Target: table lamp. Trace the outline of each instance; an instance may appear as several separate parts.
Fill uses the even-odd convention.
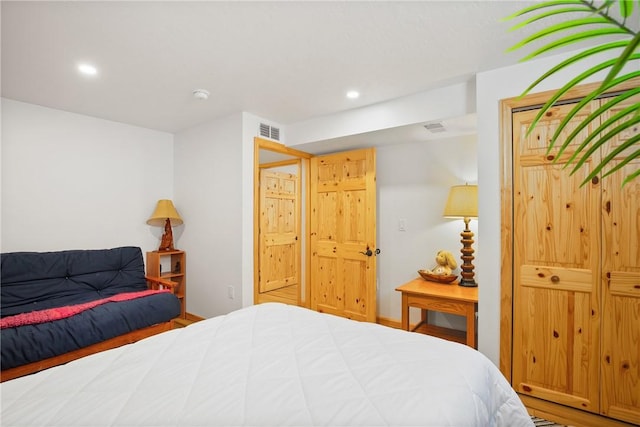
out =
[[[158,252],[175,250],[173,241],[172,226],[181,225],[183,221],[174,206],[171,200],[164,199],[157,201],[157,205],[155,210],[151,217],[147,220],[147,224],[156,226],[160,226],[164,225],[164,230]]]
[[[449,218],[463,218],[465,226],[465,228],[461,234],[463,246],[461,250],[462,256],[461,275],[462,277],[459,283],[460,286],[473,287],[477,286],[474,276],[474,266],[471,261],[474,259],[472,245],[474,242],[473,238],[474,234],[469,228],[469,223],[471,218],[477,218],[478,205],[477,200],[477,185],[471,185],[465,184],[451,187],[444,211],[443,216]]]

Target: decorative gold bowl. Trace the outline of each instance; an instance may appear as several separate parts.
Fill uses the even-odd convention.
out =
[[[418,272],[423,279],[434,282],[447,284],[451,283],[457,279],[457,275],[436,275],[429,273],[424,270],[418,270]]]

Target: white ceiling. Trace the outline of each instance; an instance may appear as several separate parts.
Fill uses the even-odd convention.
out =
[[[504,50],[524,37],[524,33],[510,33],[500,19],[530,3],[521,1],[437,1],[385,2],[381,1],[195,2],[180,1],[104,2],[82,1],[57,2],[1,1],[2,97],[173,133],[222,116],[244,111],[284,125],[424,91],[435,87],[469,79],[476,72],[515,63],[524,53],[507,54]],[[86,60],[99,68],[98,76],[89,78],[77,74],[76,65]],[[208,102],[194,99],[191,92],[200,87],[212,92]],[[357,100],[346,99],[345,91],[356,88],[363,95]],[[466,127],[470,118],[463,118],[462,122]]]

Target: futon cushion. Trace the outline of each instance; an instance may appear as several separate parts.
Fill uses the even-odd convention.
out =
[[[141,298],[103,304],[70,317],[50,322],[2,329],[0,344],[0,366],[4,370],[56,356],[94,344],[146,327],[167,321],[180,315],[180,302],[172,293],[157,293]]]
[[[1,308],[0,313],[3,317],[31,311],[82,303],[115,295],[124,292],[133,292],[147,289],[144,273],[144,264],[141,249],[137,247],[121,247],[112,249],[90,250],[73,250],[54,252],[17,252],[1,254],[0,272],[1,276],[0,298]]]

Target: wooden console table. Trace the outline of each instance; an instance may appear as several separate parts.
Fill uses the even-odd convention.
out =
[[[423,331],[430,335],[462,343],[476,349],[476,315],[478,299],[478,287],[459,287],[457,281],[450,284],[441,284],[427,281],[419,277],[395,289],[402,293],[402,328],[409,331],[409,311],[410,307],[420,308],[422,313],[422,320],[413,330]],[[466,320],[466,332],[437,326],[428,323],[428,310],[464,316]]]

